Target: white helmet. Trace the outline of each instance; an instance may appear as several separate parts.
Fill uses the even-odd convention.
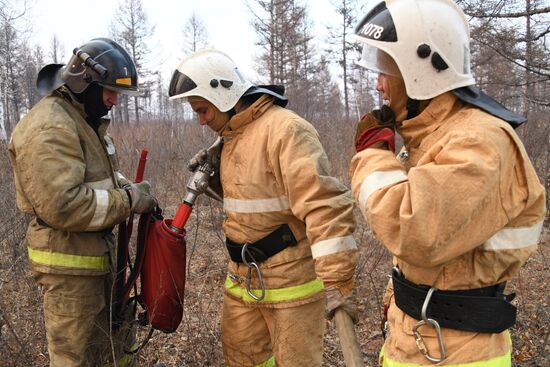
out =
[[[173,73],[169,88],[169,93],[170,99],[185,98],[193,96],[202,97],[211,103],[222,112],[226,112],[233,108],[242,96],[253,84],[242,76],[237,67],[231,58],[223,52],[215,50],[203,50],[194,53],[184,59]]]
[[[451,0],[371,0],[367,5],[367,14],[355,29],[355,38],[363,44],[362,59],[357,63],[366,68],[379,72],[393,74],[391,64],[382,60],[389,55],[395,62],[404,80],[407,94],[410,98],[421,100],[430,99],[445,92],[458,88],[475,84],[470,68],[469,29],[467,20],[460,7]]]

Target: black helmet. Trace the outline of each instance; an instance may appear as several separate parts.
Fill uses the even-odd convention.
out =
[[[96,38],[73,50],[73,55],[66,66],[55,64],[47,65],[40,70],[37,81],[37,86],[39,93],[44,95],[65,83],[74,93],[81,93],[93,82],[119,93],[133,96],[138,95],[138,79],[135,65],[128,53],[117,43],[107,38]]]

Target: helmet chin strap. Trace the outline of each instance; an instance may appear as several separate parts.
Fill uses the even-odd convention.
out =
[[[420,108],[420,101],[409,97],[408,96],[406,108],[407,110],[407,115],[406,119],[408,120],[418,116]]]

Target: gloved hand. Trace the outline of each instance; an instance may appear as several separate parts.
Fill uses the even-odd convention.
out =
[[[339,308],[345,311],[352,319],[356,324],[358,320],[358,315],[356,294],[354,289],[348,293],[344,296],[338,288],[334,287],[335,288],[329,288],[325,290],[327,302],[326,305],[325,317],[329,320],[333,318],[336,311]]]
[[[383,105],[381,109],[376,109],[364,115],[361,119],[356,128],[356,132],[354,138],[356,152],[359,152],[369,147],[388,148],[395,152],[395,137],[394,133],[395,129],[395,115],[391,108],[385,105]]]
[[[206,149],[202,149],[190,159],[187,166],[189,171],[194,172],[195,172],[197,168],[207,162],[208,154]]]
[[[152,211],[158,203],[155,197],[150,194],[150,183],[147,181],[143,181],[139,183],[134,183],[130,184],[130,187],[126,189],[130,196],[131,200],[131,210],[134,212],[139,214],[144,213],[148,213]]]
[[[191,172],[195,172],[199,166],[209,163],[210,167],[213,169],[213,173],[210,176],[208,183],[209,188],[214,191],[214,192],[218,197],[212,196],[208,191],[204,192],[209,196],[219,201],[219,198],[223,198],[223,192],[219,175],[220,165],[220,155],[221,149],[217,149],[209,151],[206,149],[202,149],[193,157],[192,157],[188,163],[188,168]]]

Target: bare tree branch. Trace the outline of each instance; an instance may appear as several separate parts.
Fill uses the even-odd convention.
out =
[[[479,38],[475,37],[473,37],[474,40],[496,52],[498,54],[504,58],[508,61],[514,64],[523,69],[533,73],[541,76],[550,77],[550,73],[546,73],[529,67],[523,64],[518,62],[514,59],[509,56],[504,52],[490,43],[486,42],[483,40]]]
[[[477,18],[492,18],[490,19],[499,18],[522,18],[534,15],[545,14],[550,13],[550,7],[547,7],[539,9],[535,9],[528,12],[524,12],[502,13],[497,13],[495,7],[495,12],[488,14],[481,12],[464,11],[469,16]]]

